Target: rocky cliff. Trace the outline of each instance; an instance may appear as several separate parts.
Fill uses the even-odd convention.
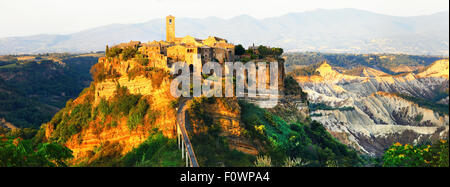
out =
[[[139,146],[157,129],[167,138],[176,138],[176,111],[178,100],[170,95],[170,84],[172,79],[167,68],[157,68],[142,64],[135,58],[130,58],[126,60],[121,57],[102,57],[96,65],[91,70],[94,80],[75,100],[67,102],[66,107],[57,113],[50,122],[43,125],[40,132],[43,141],[55,141],[63,144],[73,151],[74,158],[71,163],[75,164],[88,165],[98,159],[109,158],[120,158]],[[259,150],[246,138],[242,134],[243,130],[240,118],[240,110],[236,98],[217,99],[217,103],[206,105],[208,111],[207,115],[211,118],[212,122],[219,125],[221,130],[220,136],[227,137],[228,147],[250,155],[257,155]],[[189,136],[195,136],[205,128],[204,124],[194,122],[189,127]]]

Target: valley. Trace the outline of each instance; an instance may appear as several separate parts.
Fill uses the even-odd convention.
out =
[[[92,79],[89,71],[90,67],[96,63],[98,59],[102,54],[64,54],[21,55],[14,55],[0,56],[0,119],[6,123],[10,124],[16,127],[26,127],[37,128],[45,122],[49,121],[54,114],[64,106],[67,100],[75,98],[81,92],[84,87],[88,86]]]
[[[448,137],[449,120],[448,113],[448,82],[449,72],[448,59],[436,59],[432,57],[415,57],[416,61],[411,61],[404,64],[398,63],[385,63],[381,61],[364,64],[353,65],[347,61],[332,61],[332,66],[327,59],[299,68],[293,68],[288,74],[293,75],[307,95],[310,103],[310,115],[312,119],[321,122],[333,136],[360,151],[373,155],[381,155],[391,145],[396,142],[418,144]],[[348,59],[361,58],[356,55],[336,55],[333,57],[343,57]],[[397,69],[396,66],[408,71],[400,73],[393,73],[392,69]],[[295,67],[296,62],[288,60],[290,66]],[[298,54],[304,57],[312,54]],[[416,66],[425,66],[418,70]],[[375,54],[372,58],[380,58]],[[293,54],[294,59],[297,54]]]

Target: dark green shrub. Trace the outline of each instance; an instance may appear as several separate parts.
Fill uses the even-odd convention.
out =
[[[122,51],[122,59],[126,61],[130,59],[134,58],[137,52],[138,51],[136,47],[129,46],[129,47],[124,48]]]
[[[144,142],[138,147],[134,149],[122,158],[121,162],[123,166],[151,167],[179,167],[184,166],[184,160],[181,159],[181,155],[180,151],[177,147],[176,139],[169,139],[166,137],[164,137],[162,133],[156,130],[154,130],[145,142]]]
[[[143,120],[148,108],[149,108],[149,105],[145,99],[141,99],[137,105],[137,106],[131,109],[127,123],[128,128],[131,130],[135,129],[139,124],[143,125]]]
[[[113,57],[111,58],[117,57],[122,53],[122,49],[118,47],[112,47],[111,49],[110,47],[108,51],[106,51],[106,57]]]

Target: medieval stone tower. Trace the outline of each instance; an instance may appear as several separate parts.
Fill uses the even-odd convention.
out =
[[[166,41],[169,42],[175,42],[175,17],[171,15],[170,15],[166,17]]]

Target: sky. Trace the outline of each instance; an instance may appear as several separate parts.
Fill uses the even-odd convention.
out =
[[[212,16],[226,19],[236,16],[246,14],[260,19],[270,17],[278,16],[293,12],[301,12],[322,9],[354,8],[394,16],[410,16],[427,15],[443,11],[448,11],[449,0],[306,0],[210,0],[0,0],[0,38],[6,37],[42,34],[68,34],[91,28],[117,23],[139,23],[155,19],[160,19],[171,14],[177,17],[203,18]]]

